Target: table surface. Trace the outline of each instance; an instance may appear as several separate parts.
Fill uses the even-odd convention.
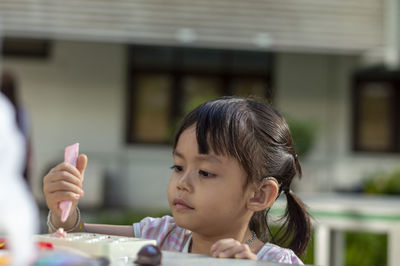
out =
[[[263,261],[256,261],[237,259],[231,259],[213,258],[209,256],[197,254],[192,254],[176,252],[166,251],[162,251],[162,265],[168,266],[177,265],[177,266],[184,265],[198,266],[203,265],[201,266],[208,265],[206,266],[221,265],[234,265],[253,266],[260,265],[269,266],[273,266],[286,265],[288,264],[282,264],[274,263]],[[133,265],[129,262],[125,264],[116,264],[116,266],[123,265]]]
[[[208,265],[206,266],[223,265],[255,266],[260,265],[269,266],[273,266],[286,265],[288,264],[280,264],[263,261],[256,261],[237,259],[231,259],[213,258],[209,256],[197,254],[192,254],[176,252],[168,251],[162,251],[162,266],[178,266],[183,265],[200,266]],[[111,261],[111,266],[123,266],[130,265],[128,266],[137,265],[133,263],[133,259],[126,257],[122,258]],[[5,256],[10,256],[11,254],[6,250],[0,250],[0,257]],[[72,256],[77,254],[74,253],[69,253],[63,252],[61,257]],[[52,251],[48,251],[42,254],[52,254]],[[43,260],[48,262],[42,265],[50,265],[48,260]],[[57,254],[52,256],[58,256]]]

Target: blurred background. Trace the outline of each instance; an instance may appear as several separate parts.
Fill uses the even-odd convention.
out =
[[[144,214],[168,213],[167,189],[172,161],[170,142],[175,128],[184,114],[203,101],[222,95],[256,96],[267,99],[285,115],[291,127],[303,169],[303,180],[294,184],[297,193],[349,192],[364,193],[400,194],[400,88],[399,63],[400,41],[400,9],[398,0],[287,0],[247,0],[190,1],[132,0],[0,0],[0,20],[2,92],[9,96],[17,111],[17,121],[26,138],[27,149],[25,177],[42,209],[46,212],[42,191],[42,178],[50,169],[63,160],[64,147],[79,141],[82,153],[87,153],[89,160],[85,181],[85,196],[81,201],[82,208],[93,214],[97,222],[128,223],[133,221],[131,210]],[[379,238],[374,243],[384,249],[386,239]],[[384,255],[377,260],[385,264],[385,250],[379,250]],[[371,260],[364,265],[376,265]],[[108,214],[114,208],[113,216]]]

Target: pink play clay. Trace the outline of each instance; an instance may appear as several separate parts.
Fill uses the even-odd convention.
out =
[[[77,159],[79,154],[79,143],[75,143],[75,144],[68,146],[65,148],[64,161],[76,166]],[[62,201],[59,203],[59,207],[61,210],[61,221],[64,222],[66,221],[69,215],[72,205],[72,201]]]
[[[66,238],[67,236],[67,231],[66,233],[64,229],[60,227],[57,231],[51,234],[52,237],[62,238]]]

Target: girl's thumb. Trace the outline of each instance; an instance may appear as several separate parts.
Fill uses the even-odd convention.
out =
[[[77,159],[76,167],[80,172],[82,176],[82,180],[84,176],[84,175],[88,160],[86,155],[84,154],[80,154]]]

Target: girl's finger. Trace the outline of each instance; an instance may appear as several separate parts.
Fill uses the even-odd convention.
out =
[[[74,175],[73,176],[70,172],[64,171],[58,171],[60,172],[55,172],[48,175],[47,175],[43,181],[43,183],[47,185],[48,184],[61,181],[65,181],[73,184],[82,188],[82,180],[78,177]]]
[[[88,160],[86,155],[84,154],[82,154],[78,156],[77,161],[76,167],[79,172],[80,172],[82,179],[83,180],[84,175]]]
[[[234,257],[237,259],[247,259],[256,261],[257,259],[257,255],[251,252],[251,251],[246,250],[242,251],[244,252],[236,253]]]
[[[216,255],[215,253],[216,257],[223,258],[231,258],[235,257],[236,254],[246,251],[245,247],[241,244],[237,245],[235,245],[229,248],[228,248],[217,254]]]
[[[60,171],[65,171],[69,172],[73,175],[78,176],[76,177],[81,177],[81,173],[76,167],[71,164],[66,162],[63,162],[57,165],[57,166],[50,170],[49,174],[52,173]]]
[[[249,246],[250,245],[244,244],[242,245],[244,250],[241,252],[236,253],[235,256],[236,259],[244,259],[253,260],[257,260],[257,255],[252,252]]]
[[[234,239],[222,239],[213,244],[213,245],[210,250],[212,254],[218,254],[229,248],[242,244],[240,242]]]
[[[59,207],[57,206],[60,201],[66,200],[70,200],[74,202],[78,200],[80,197],[80,195],[72,192],[62,191],[58,191],[56,192],[47,194],[46,201],[53,204],[50,204],[56,209]]]
[[[61,181],[54,182],[47,184],[45,188],[44,187],[44,192],[45,194],[54,193],[60,191],[68,192],[72,192],[76,194],[83,195],[83,190],[78,186],[72,183],[63,180],[59,180]]]

